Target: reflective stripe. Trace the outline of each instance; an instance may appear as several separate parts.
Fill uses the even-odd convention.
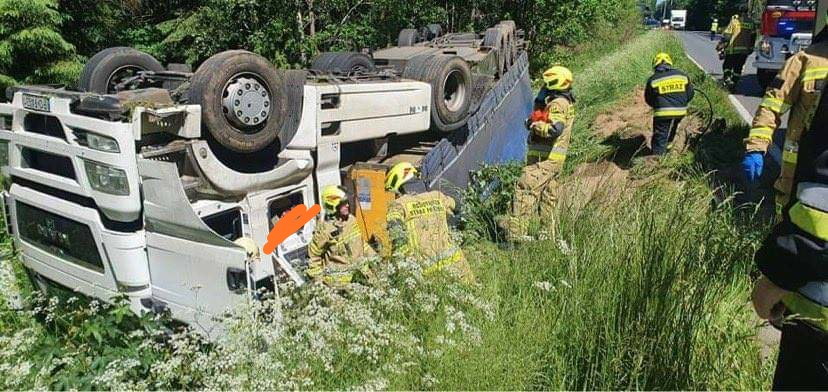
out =
[[[548,117],[551,123],[558,122],[565,122],[566,120],[566,115],[562,113],[549,113]]]
[[[670,107],[666,108],[658,108],[654,110],[654,117],[662,117],[683,116],[687,114],[687,107]]]
[[[549,160],[559,162],[565,161],[568,152],[567,148],[561,147],[557,147],[545,145],[538,144],[534,144],[529,146],[529,148],[527,152],[527,156],[532,157],[536,157],[545,160]]]
[[[819,305],[799,293],[791,293],[783,296],[783,302],[788,310],[799,315],[804,321],[821,329],[824,331],[828,331],[828,308]]]
[[[428,267],[423,271],[424,275],[429,275],[441,270],[448,266],[452,265],[460,261],[463,255],[461,250],[457,249],[451,256],[444,258],[440,260]]]
[[[782,100],[777,98],[771,97],[764,97],[760,105],[760,106],[765,107],[772,111],[776,113],[782,113],[786,111],[791,107]]]
[[[814,68],[810,68],[806,70],[803,74],[802,80],[805,81],[816,80],[821,79],[825,79],[828,74],[828,67],[816,67]]]
[[[772,142],[772,138],[774,129],[769,127],[757,127],[751,129],[749,133],[749,138],[755,138],[764,139]]]
[[[798,156],[798,143],[790,140],[786,140],[783,149],[783,162],[792,164],[796,164]]]
[[[822,240],[828,241],[828,213],[816,209],[805,205],[801,202],[796,202],[790,209],[788,213],[792,222],[802,230]]]
[[[655,87],[662,83],[679,82],[677,81],[685,82],[689,82],[689,80],[686,76],[680,75],[669,75],[671,76],[666,76],[661,78],[655,79],[651,81],[651,84]]]

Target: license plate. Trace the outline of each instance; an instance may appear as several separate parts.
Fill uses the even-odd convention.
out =
[[[48,97],[39,96],[27,94],[23,94],[23,107],[27,109],[46,112],[50,112],[50,103]]]

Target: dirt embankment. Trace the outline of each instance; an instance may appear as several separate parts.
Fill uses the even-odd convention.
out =
[[[599,201],[598,205],[617,201],[641,186],[666,177],[668,170],[636,170],[635,175],[629,170],[635,165],[633,160],[639,157],[643,165],[655,168],[656,158],[649,156],[652,136],[652,110],[644,100],[642,87],[637,89],[620,101],[606,112],[598,115],[592,125],[591,129],[595,136],[612,149],[605,160],[582,164],[575,168],[574,172],[563,181],[560,193],[560,202],[564,208],[579,209],[591,201]],[[692,140],[700,136],[703,131],[704,123],[699,117],[691,114],[684,118],[680,124],[675,138],[672,144],[671,153],[681,153],[686,151]]]

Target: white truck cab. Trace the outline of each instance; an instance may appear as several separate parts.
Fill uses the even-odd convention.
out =
[[[37,279],[50,281],[92,297],[107,299],[125,293],[134,312],[168,310],[174,318],[209,331],[217,325],[210,321],[262,285],[273,285],[273,279],[288,278],[301,284],[306,251],[315,222],[310,222],[269,255],[248,252],[234,241],[246,236],[262,247],[275,219],[297,204],[316,205],[321,185],[340,184],[340,156],[346,143],[421,132],[429,130],[431,85],[402,79],[370,82],[332,83],[308,82],[304,87],[301,117],[295,136],[279,154],[278,164],[271,170],[258,173],[241,173],[224,165],[200,134],[200,107],[192,105],[172,105],[159,110],[136,106],[128,121],[110,121],[75,112],[80,98],[64,91],[39,88],[19,88],[8,103],[0,103],[0,115],[4,120],[0,131],[1,171],[11,185],[3,193],[9,227],[23,264]],[[172,141],[162,145],[145,143],[157,136],[171,137]]]

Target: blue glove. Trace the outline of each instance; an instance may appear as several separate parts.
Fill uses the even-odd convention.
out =
[[[764,154],[761,152],[757,152],[753,151],[746,154],[742,162],[742,168],[748,181],[750,182],[754,182],[759,179],[762,173],[764,161]]]

